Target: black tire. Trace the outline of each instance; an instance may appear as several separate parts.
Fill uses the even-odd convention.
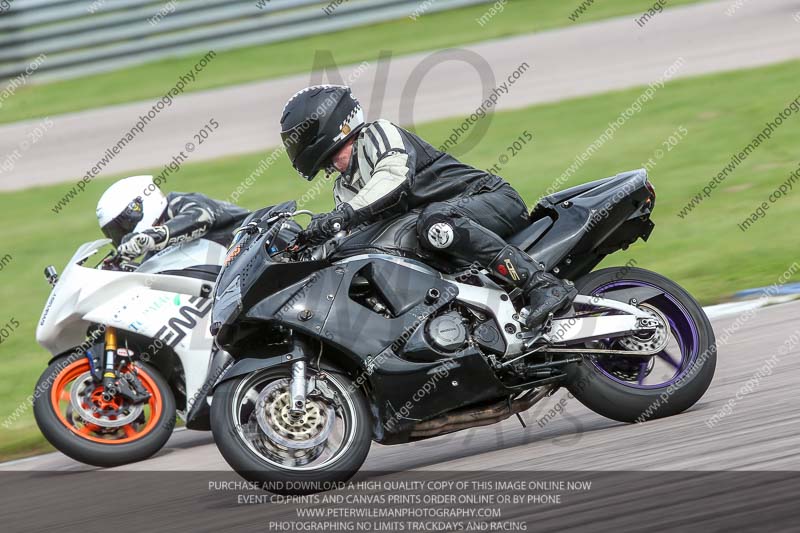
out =
[[[692,407],[703,395],[712,381],[716,364],[716,349],[714,333],[708,318],[700,306],[689,293],[672,281],[654,272],[632,267],[612,267],[593,272],[576,281],[576,286],[580,294],[589,295],[592,291],[609,283],[628,280],[643,281],[656,286],[667,292],[681,304],[694,322],[698,333],[698,354],[695,360],[682,370],[684,378],[680,378],[673,384],[657,388],[643,389],[626,386],[609,377],[589,360],[567,367],[567,388],[579,401],[594,412],[611,419],[627,423],[640,422],[675,415]]]
[[[350,479],[359,469],[367,457],[372,439],[371,416],[362,393],[352,385],[352,381],[340,374],[328,374],[328,380],[338,380],[342,389],[348,393],[354,407],[356,424],[352,443],[345,454],[333,463],[310,471],[286,470],[266,461],[257,456],[239,436],[232,410],[240,384],[259,373],[259,378],[280,378],[289,377],[289,368],[266,370],[223,382],[215,389],[211,409],[211,426],[216,444],[227,463],[246,480],[257,483],[266,490],[280,494],[308,494],[328,490]]]
[[[170,437],[175,426],[176,406],[173,394],[167,383],[158,371],[153,367],[144,363],[138,363],[152,380],[158,389],[162,400],[161,413],[155,425],[149,432],[138,439],[127,443],[114,444],[91,441],[78,435],[67,427],[56,414],[51,399],[52,388],[59,373],[66,371],[67,365],[75,361],[66,356],[53,361],[39,378],[34,394],[33,409],[36,422],[40,430],[48,441],[57,449],[73,459],[90,465],[107,468],[136,462],[149,458],[161,449]]]

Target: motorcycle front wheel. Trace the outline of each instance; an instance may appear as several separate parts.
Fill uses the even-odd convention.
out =
[[[62,357],[52,362],[40,377],[34,395],[33,410],[38,427],[49,442],[62,453],[80,462],[101,467],[114,467],[147,459],[160,450],[170,437],[175,426],[176,406],[173,394],[165,380],[155,368],[143,363],[127,366],[122,373],[134,372],[136,377],[150,396],[144,403],[134,404],[118,394],[109,400],[103,397],[103,387],[93,379],[88,359],[84,356],[74,361],[67,357]]]
[[[304,415],[297,417],[290,414],[289,368],[263,370],[223,382],[215,389],[211,415],[211,425],[215,441],[225,460],[239,475],[271,492],[282,494],[307,494],[334,489],[354,475],[366,459],[371,443],[371,418],[362,394],[347,377],[337,374],[317,376],[315,389],[308,394]]]
[[[661,324],[650,338],[633,336],[593,341],[592,346],[601,349],[636,351],[664,347],[657,354],[648,357],[617,355],[586,355],[581,363],[570,365],[567,370],[568,389],[583,404],[598,414],[622,422],[641,422],[674,415],[689,409],[701,398],[711,383],[715,370],[717,354],[714,333],[705,312],[689,293],[668,278],[644,269],[628,267],[611,267],[592,272],[575,282],[579,294],[620,299],[636,305],[651,314]],[[577,313],[594,313],[588,306],[576,306]],[[630,298],[637,295],[645,298],[631,303]],[[611,310],[594,314],[615,313]]]

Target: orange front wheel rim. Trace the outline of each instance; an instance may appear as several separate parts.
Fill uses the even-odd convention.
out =
[[[137,366],[137,377],[150,396],[136,420],[118,427],[104,427],[99,419],[87,419],[77,414],[71,395],[71,387],[76,386],[76,381],[90,371],[89,361],[84,358],[70,364],[58,373],[53,383],[50,394],[51,406],[59,420],[65,427],[81,438],[97,443],[113,445],[130,443],[141,439],[153,431],[161,417],[163,409],[163,401],[161,393],[154,379],[146,369]],[[101,409],[107,412],[126,408],[125,400],[117,396],[108,401],[102,398],[102,385],[97,384],[88,396],[82,397],[87,407]]]

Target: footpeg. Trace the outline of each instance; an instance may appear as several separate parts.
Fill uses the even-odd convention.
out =
[[[527,336],[531,338],[525,342],[523,346],[525,350],[529,349],[535,344],[541,341],[548,344],[552,342],[549,334],[552,329],[554,317],[554,313],[549,313],[548,316],[540,326],[535,326]]]
[[[554,317],[554,313],[550,312],[541,327],[541,331],[543,335],[547,334],[551,331]]]

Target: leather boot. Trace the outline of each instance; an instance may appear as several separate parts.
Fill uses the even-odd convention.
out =
[[[572,283],[566,280],[562,280],[543,270],[539,264],[527,254],[513,246],[506,245],[490,264],[489,267],[493,274],[512,285],[521,289],[528,305],[521,314],[524,323],[527,328],[532,328],[540,325],[546,320],[550,313],[556,314],[567,309],[572,303],[578,292]]]

